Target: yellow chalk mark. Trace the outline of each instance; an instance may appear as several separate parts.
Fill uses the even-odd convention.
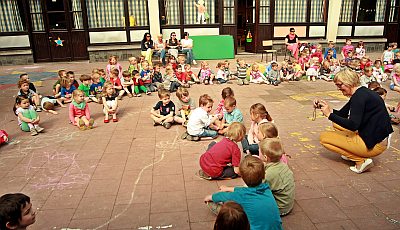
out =
[[[308,144],[303,146],[308,149],[312,149],[316,147],[315,145]]]
[[[316,97],[320,97],[329,96],[340,99],[345,99],[347,98],[340,94],[342,93],[338,91],[327,91],[323,92],[318,92],[310,93],[296,94],[289,97],[297,101],[306,101],[314,99]]]
[[[304,138],[300,137],[299,140],[301,142],[306,142],[311,141],[309,138],[305,137]]]
[[[297,132],[293,132],[289,134],[292,136],[300,136],[303,134],[298,132]]]
[[[22,74],[27,72],[14,71],[10,74]]]

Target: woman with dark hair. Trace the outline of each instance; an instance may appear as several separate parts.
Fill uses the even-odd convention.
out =
[[[153,40],[151,38],[151,34],[147,32],[144,35],[143,39],[141,42],[141,53],[149,63],[150,64],[152,64],[152,57],[154,46]]]
[[[174,32],[173,31],[170,35],[170,39],[167,41],[166,46],[168,49],[168,53],[173,56],[177,59],[178,57],[178,49],[180,45],[179,41],[176,37],[176,33]]]
[[[182,53],[187,54],[187,64],[191,64],[193,63],[194,65],[197,64],[195,60],[194,61],[193,46],[193,40],[189,38],[189,34],[188,32],[184,32],[184,37],[185,38],[181,39]]]
[[[390,118],[383,100],[377,93],[360,85],[360,80],[356,72],[347,69],[341,71],[336,74],[333,81],[342,94],[350,98],[348,102],[339,110],[335,110],[331,108],[327,101],[314,99],[314,107],[319,108],[326,117],[333,122],[334,131],[326,131],[321,133],[320,138],[320,143],[326,148],[341,155],[342,159],[355,162],[355,165],[349,168],[356,173],[361,173],[367,170],[373,166],[373,162],[371,158],[380,154],[386,150],[389,144],[389,136],[393,131],[390,121]]]
[[[294,58],[298,59],[298,37],[295,33],[295,29],[294,28],[290,28],[290,32],[285,38],[285,40],[286,48],[291,51],[292,56],[294,56]]]

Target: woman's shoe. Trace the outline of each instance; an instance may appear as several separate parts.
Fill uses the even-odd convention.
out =
[[[359,174],[362,173],[367,170],[374,166],[372,159],[369,159],[369,158],[365,160],[363,164],[362,163],[359,169],[357,169],[357,165],[353,166],[350,167],[350,170]]]

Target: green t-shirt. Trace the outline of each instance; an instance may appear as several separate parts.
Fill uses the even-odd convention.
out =
[[[294,203],[295,185],[294,180],[293,173],[290,169],[287,164],[280,162],[271,162],[266,164],[265,169],[265,178],[263,183],[268,183],[275,199],[277,203],[279,210],[281,214],[289,212],[293,207]]]
[[[85,93],[85,97],[87,97],[91,94],[89,92],[90,90],[90,85],[86,86],[84,84],[80,84],[78,88],[78,89],[83,91]]]
[[[104,84],[106,81],[103,77],[100,77],[100,82]]]

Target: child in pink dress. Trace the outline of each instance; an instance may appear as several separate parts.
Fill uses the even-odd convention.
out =
[[[106,67],[106,81],[108,81],[110,80],[111,72],[113,69],[117,69],[119,71],[119,75],[118,76],[121,81],[123,77],[122,74],[122,67],[118,62],[118,58],[115,56],[113,55],[109,57],[109,63]]]

